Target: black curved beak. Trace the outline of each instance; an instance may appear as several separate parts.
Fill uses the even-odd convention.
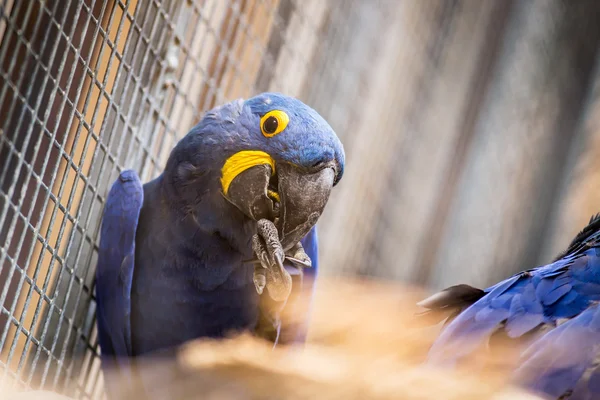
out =
[[[229,187],[226,198],[247,216],[257,221],[263,218],[273,221],[277,216],[276,204],[268,194],[268,188],[272,173],[271,167],[266,164],[260,164],[252,167],[242,172],[234,178]]]
[[[326,205],[335,179],[335,170],[332,164],[323,166],[313,171],[304,171],[290,164],[283,163],[278,166],[278,184],[281,203],[279,220],[276,224],[279,231],[282,247],[286,251],[303,238],[312,228],[316,224]]]
[[[276,174],[273,175],[270,165],[257,165],[244,171],[234,178],[229,187],[227,198],[232,203],[249,217],[257,221],[263,218],[273,221],[278,229],[279,237],[284,251],[288,250],[302,239],[314,226],[324,210],[334,183],[336,172],[335,163],[324,164],[312,170],[307,170],[284,162],[276,164]]]

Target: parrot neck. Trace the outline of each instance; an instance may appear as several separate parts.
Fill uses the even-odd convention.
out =
[[[256,223],[247,217],[238,209],[225,199],[220,188],[219,173],[206,172],[189,177],[189,168],[183,166],[184,172],[176,175],[168,174],[168,170],[157,178],[157,188],[160,193],[161,203],[166,204],[175,221],[180,221],[184,240],[196,242],[202,237],[224,239],[228,241],[232,249],[236,250],[245,257],[252,256],[251,243],[252,234],[256,233]]]
[[[252,256],[251,239],[256,230],[256,223],[245,215],[225,198],[222,192],[221,177],[221,169],[227,155],[233,151],[228,143],[217,142],[215,137],[222,141],[225,134],[220,130],[214,133],[209,125],[210,119],[205,119],[179,142],[171,152],[163,174],[157,178],[161,200],[172,216],[172,220],[186,224],[185,231],[187,241],[194,241],[206,237],[204,242],[221,238],[227,240],[232,248],[245,256]]]

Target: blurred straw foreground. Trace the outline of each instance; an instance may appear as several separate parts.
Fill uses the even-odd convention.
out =
[[[272,348],[272,344],[244,335],[221,341],[201,340],[189,343],[181,348],[176,362],[168,366],[169,376],[159,372],[153,391],[159,390],[169,399],[437,399],[537,399],[509,385],[507,373],[516,360],[509,347],[493,353],[501,357],[482,352],[476,361],[458,370],[437,370],[423,364],[428,349],[439,330],[439,325],[429,326],[414,314],[419,310],[415,305],[425,294],[411,287],[372,281],[319,280],[308,343],[304,348]],[[9,399],[53,398],[46,391],[9,394]],[[128,399],[143,398],[138,387],[124,397]],[[143,368],[160,368],[165,366],[156,361],[146,362]],[[104,379],[118,379],[113,375],[107,374]]]

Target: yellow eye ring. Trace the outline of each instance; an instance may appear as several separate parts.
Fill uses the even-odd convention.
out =
[[[289,122],[289,116],[285,112],[278,110],[273,110],[263,115],[260,121],[260,125],[262,134],[266,137],[272,137],[278,134],[284,130],[287,126]]]

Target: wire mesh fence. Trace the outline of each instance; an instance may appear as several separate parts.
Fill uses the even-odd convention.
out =
[[[78,398],[98,398],[103,391],[95,329],[94,276],[101,214],[108,188],[123,168],[135,168],[144,182],[159,174],[174,144],[215,104],[265,91],[278,91],[301,98],[328,119],[344,143],[349,166],[320,223],[323,274],[361,274],[441,286],[472,278],[479,285],[544,260],[596,210],[597,191],[598,103],[599,3],[593,0],[570,1],[357,0],[0,0],[0,366],[1,380],[20,386],[60,390]]]
[[[138,169],[144,181],[158,174],[175,142],[197,122],[204,111],[225,101],[267,90],[276,90],[299,96],[310,88],[306,81],[333,71],[328,64],[337,61],[333,53],[348,45],[349,19],[358,17],[359,2],[295,2],[287,0],[239,1],[157,1],[149,0],[113,1],[8,1],[3,2],[0,9],[1,120],[0,147],[1,172],[0,223],[0,268],[1,296],[0,340],[2,375],[26,386],[65,390],[81,398],[101,395],[94,323],[93,271],[96,262],[99,224],[107,188],[123,167]],[[366,74],[367,64],[357,59],[349,80]],[[374,18],[385,18],[385,1],[373,8]],[[375,29],[374,20],[367,18],[360,29]],[[373,47],[363,42],[364,49]]]

